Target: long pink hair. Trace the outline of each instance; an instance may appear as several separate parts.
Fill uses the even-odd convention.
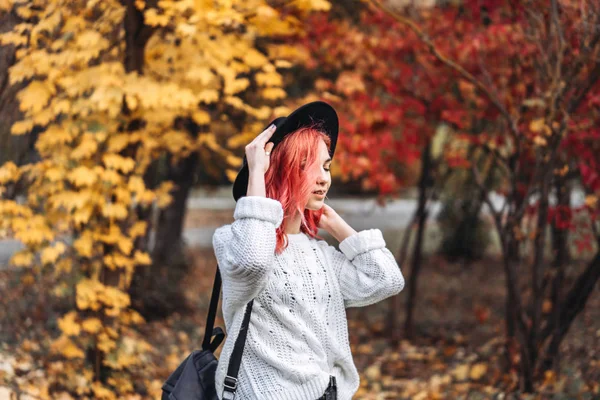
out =
[[[290,218],[298,212],[301,216],[301,222],[300,231],[314,238],[323,239],[317,235],[319,221],[323,212],[305,209],[309,199],[316,186],[320,172],[318,168],[313,168],[319,164],[319,155],[318,151],[319,143],[322,139],[330,151],[331,141],[329,137],[315,126],[301,127],[294,132],[286,136],[273,150],[270,157],[270,165],[265,175],[266,194],[268,198],[276,199],[281,202],[284,212],[284,219],[277,231],[277,238],[276,253],[280,254],[288,245],[287,236],[284,232]]]

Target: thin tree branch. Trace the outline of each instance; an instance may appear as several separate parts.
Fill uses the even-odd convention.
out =
[[[496,211],[489,197],[488,190],[485,186],[478,170],[474,163],[472,165],[472,170],[475,180],[475,182],[479,189],[484,192],[484,200],[490,209],[493,217],[503,250],[503,257],[507,260],[509,256],[507,253],[508,247],[506,242],[505,233],[511,234],[507,230],[511,229],[511,225],[507,223],[503,225],[500,213]],[[526,319],[523,313],[522,302],[518,289],[518,279],[515,271],[509,266],[506,271],[507,277],[510,281],[508,295],[512,297],[514,303],[517,320],[520,330],[523,334],[523,336],[526,336],[527,328]]]
[[[580,275],[565,297],[564,301],[561,305],[561,313],[559,321],[559,328],[558,337],[552,339],[560,341],[568,331],[572,322],[585,305],[588,298],[592,292],[597,282],[600,278],[600,250],[589,263],[585,269]],[[555,325],[554,320],[550,320],[539,335],[542,340],[546,340],[555,329]]]
[[[479,147],[487,153],[493,156],[493,157],[498,163],[507,173],[510,177],[512,174],[512,170],[511,172],[508,166],[508,159],[500,154],[497,149],[492,148],[488,143],[482,142],[484,143],[478,143],[478,147]]]
[[[568,84],[562,80],[561,81],[563,64],[564,54],[566,50],[564,35],[558,14],[558,5],[557,0],[551,0],[551,12],[553,25],[555,29],[558,42],[555,60],[554,72],[552,78],[551,88],[553,91],[551,98],[550,105],[549,103],[550,108],[548,120],[550,121],[554,121],[559,96],[563,93],[564,88]]]

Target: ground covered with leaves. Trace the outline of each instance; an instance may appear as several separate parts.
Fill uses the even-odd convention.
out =
[[[419,286],[419,301],[416,314],[416,336],[414,340],[391,340],[386,333],[389,302],[385,302],[366,308],[348,310],[350,336],[355,361],[361,375],[361,384],[356,399],[580,399],[600,399],[600,294],[596,291],[574,324],[561,349],[561,374],[548,373],[534,395],[519,394],[516,373],[506,371],[503,350],[504,325],[502,320],[504,297],[502,268],[497,260],[489,259],[466,266],[462,264],[450,264],[433,255],[425,262]],[[56,330],[57,311],[51,308],[51,299],[43,290],[44,286],[18,271],[4,270],[0,279],[0,288],[5,306],[0,310],[2,358],[0,362],[0,377],[5,387],[0,394],[17,391],[16,384],[33,377],[42,383],[46,366],[36,362],[36,353],[43,350]],[[193,312],[145,324],[141,333],[153,347],[138,374],[140,394],[129,399],[158,398],[162,382],[190,351],[200,346],[216,262],[211,249],[194,249],[189,254],[194,266],[184,288]],[[31,398],[45,398],[38,384],[20,389]],[[401,311],[398,317],[398,327],[403,323],[405,293],[400,293]],[[219,314],[216,326],[225,326]],[[62,399],[72,398],[65,394]]]

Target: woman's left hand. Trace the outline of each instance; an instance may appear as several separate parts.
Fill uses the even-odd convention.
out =
[[[319,221],[318,227],[326,231],[340,242],[349,236],[357,232],[345,222],[335,210],[325,203],[322,208],[323,212]]]
[[[332,235],[332,226],[335,225],[337,219],[341,218],[333,208],[326,204],[324,204],[322,208],[323,212],[321,218],[320,218],[318,227],[326,231]]]

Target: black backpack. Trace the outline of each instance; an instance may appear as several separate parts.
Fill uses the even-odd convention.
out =
[[[214,353],[226,336],[222,329],[218,327],[213,329],[220,294],[221,278],[218,266],[216,272],[202,346],[202,350],[195,350],[182,362],[163,384],[161,400],[218,400],[215,385],[215,374],[218,363]],[[223,399],[234,399],[237,388],[237,378],[247,334],[253,300],[247,304],[243,320],[230,359],[224,385]]]

